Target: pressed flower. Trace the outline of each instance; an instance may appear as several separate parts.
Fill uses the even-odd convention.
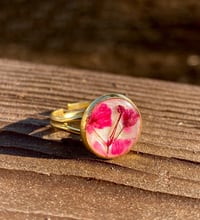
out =
[[[88,118],[87,128],[86,128],[89,133],[91,133],[95,128],[100,129],[104,129],[102,128],[108,127],[112,125],[112,121],[111,116],[112,112],[110,108],[109,108],[107,104],[103,103],[101,104],[95,108],[91,115]]]
[[[119,99],[110,99],[100,103],[93,109],[87,119],[86,127],[87,137],[89,141],[89,145],[94,153],[95,151],[98,156],[102,156],[104,158],[114,158],[124,154],[124,153],[128,152],[137,139],[137,136],[139,132],[140,126],[140,115],[136,108],[129,103],[124,100]],[[138,125],[135,127],[136,123]]]
[[[125,107],[121,105],[118,105],[117,108],[117,110],[120,114],[125,112]]]
[[[123,124],[124,128],[130,127],[134,125],[135,125],[139,117],[140,117],[138,112],[134,111],[131,109],[126,109],[123,114]]]
[[[111,154],[114,155],[119,155],[127,151],[128,151],[129,147],[131,143],[131,140],[129,139],[116,139],[113,143],[111,147]]]

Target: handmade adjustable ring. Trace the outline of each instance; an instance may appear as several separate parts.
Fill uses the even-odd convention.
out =
[[[66,109],[60,109],[53,111],[50,117],[52,126],[57,127],[55,128],[63,129],[69,132],[77,134],[81,134],[82,140],[87,148],[96,155],[101,158],[111,159],[122,155],[128,152],[131,148],[137,141],[139,137],[141,132],[142,122],[141,115],[137,107],[130,99],[123,95],[119,94],[108,94],[100,97],[91,102],[81,102],[68,104]]]

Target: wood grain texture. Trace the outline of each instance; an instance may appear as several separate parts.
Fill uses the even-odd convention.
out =
[[[49,66],[6,60],[0,60],[0,158],[0,215],[4,219],[122,219],[173,219],[196,219],[200,218],[200,107],[200,88],[196,86],[191,86],[140,78],[136,78],[89,71],[84,71],[53,66]],[[114,160],[100,160],[89,153],[78,139],[62,131],[52,129],[49,125],[49,113],[56,108],[63,107],[69,102],[88,100],[92,100],[101,95],[109,92],[123,93],[130,97],[140,109],[143,119],[143,130],[141,138],[138,143],[129,154]]]

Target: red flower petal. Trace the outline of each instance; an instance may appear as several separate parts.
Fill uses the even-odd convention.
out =
[[[123,106],[119,105],[117,107],[117,111],[121,114],[125,112],[125,108]]]
[[[123,124],[124,128],[130,127],[136,124],[137,121],[139,117],[139,113],[135,111],[134,111],[131,109],[126,109],[123,115]]]
[[[107,104],[103,103],[99,105],[93,110],[93,111],[91,115],[88,117],[87,128],[86,128],[89,133],[91,133],[92,132],[94,128],[103,129],[104,127],[108,127],[112,125],[112,122],[111,117],[112,111],[108,106]]]
[[[123,154],[123,153],[128,151],[129,147],[130,147],[131,141],[130,139],[118,139],[114,141],[111,148],[111,154],[114,155],[119,155]]]

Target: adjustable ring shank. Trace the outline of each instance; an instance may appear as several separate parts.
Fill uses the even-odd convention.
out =
[[[51,121],[51,123],[50,123],[53,127],[68,131],[68,132],[76,134],[80,134],[80,128],[78,128],[71,126],[67,123],[60,123],[55,121]]]
[[[67,106],[67,110],[76,110],[85,109],[89,106],[90,102],[79,102],[75,103],[68,103]]]
[[[53,111],[50,117],[51,120],[54,121],[61,123],[69,122],[73,120],[81,119],[83,114],[84,110],[77,110],[71,111],[73,110],[67,111],[63,109],[58,109],[54,111]]]
[[[75,125],[71,125],[75,122],[80,122],[82,118],[84,112],[90,103],[88,102],[80,102],[76,103],[71,103],[67,104],[67,109],[58,109],[52,112],[50,116],[51,121],[51,125],[54,127],[65,130],[71,133],[78,134],[80,134],[80,123],[79,123],[77,128]]]

